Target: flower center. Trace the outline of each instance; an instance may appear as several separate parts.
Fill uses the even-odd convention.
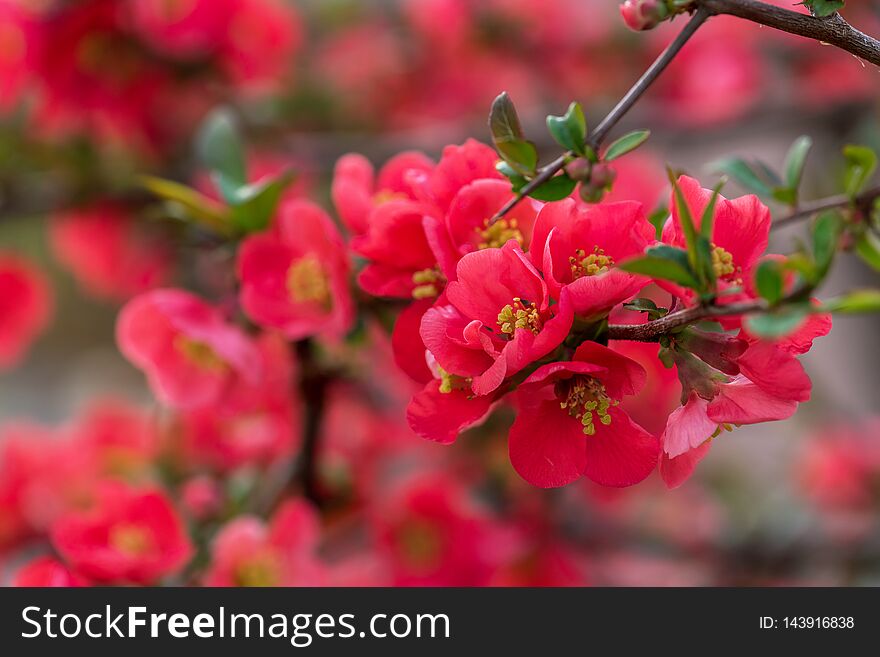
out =
[[[469,390],[472,382],[472,377],[464,377],[446,372],[443,368],[436,366],[440,377],[441,383],[438,391],[443,394],[448,394],[457,390]]]
[[[739,272],[739,268],[734,264],[733,257],[729,252],[722,247],[712,245],[712,250],[711,255],[712,259],[712,263],[716,278],[730,281],[734,280]]]
[[[436,266],[415,272],[412,276],[412,280],[416,285],[412,292],[412,297],[416,300],[435,297],[439,295],[443,283],[445,279]]]
[[[423,520],[412,519],[405,522],[400,526],[396,533],[397,542],[407,562],[412,566],[419,568],[429,568],[435,565],[441,556],[443,550],[442,539],[435,525]]]
[[[512,304],[508,304],[503,307],[498,315],[497,322],[501,332],[512,336],[516,329],[529,329],[536,335],[540,332],[542,325],[540,314],[537,307],[529,301],[515,297]]]
[[[280,569],[276,559],[270,554],[261,554],[246,560],[236,566],[233,575],[233,580],[236,586],[243,587],[267,587],[276,586],[280,581]]]
[[[603,273],[607,271],[614,265],[614,261],[612,257],[606,255],[603,249],[595,246],[592,252],[588,254],[584,249],[577,249],[574,256],[569,257],[570,266],[573,279],[577,279],[586,276],[591,276]]]
[[[477,245],[477,249],[498,248],[503,247],[509,240],[514,239],[519,243],[522,248],[524,240],[523,233],[519,230],[516,218],[502,218],[490,225],[488,217],[484,222],[483,228],[477,228],[477,233],[480,240]]]
[[[129,556],[139,556],[143,555],[151,550],[153,546],[153,539],[151,533],[141,526],[130,524],[122,524],[112,528],[109,538],[110,545],[117,550]]]
[[[556,393],[562,409],[567,411],[570,416],[580,420],[583,427],[583,433],[587,435],[594,435],[596,431],[594,420],[597,416],[600,423],[607,426],[611,424],[612,419],[608,411],[611,406],[616,406],[618,401],[610,399],[606,393],[604,385],[595,378],[587,376],[577,376],[571,379],[558,382],[556,386]]]
[[[175,340],[174,344],[176,349],[183,354],[186,359],[201,369],[211,371],[216,371],[226,369],[226,363],[209,344],[189,338],[183,335],[179,335]]]
[[[311,253],[291,263],[287,273],[287,290],[292,300],[297,303],[314,303],[323,307],[328,307],[330,302],[330,293],[328,279],[316,255]]]
[[[374,194],[373,199],[375,204],[383,204],[395,200],[405,200],[408,198],[405,194],[386,189],[382,189]]]

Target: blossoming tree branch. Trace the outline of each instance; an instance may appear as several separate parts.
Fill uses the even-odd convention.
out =
[[[236,307],[215,307],[186,290],[162,288],[129,301],[118,320],[118,340],[124,354],[145,372],[158,400],[182,413],[215,407],[220,399],[260,406],[287,395],[294,379],[307,403],[301,454],[267,477],[255,506],[266,511],[288,490],[300,489],[315,502],[325,502],[314,480],[327,381],[352,376],[327,347],[362,339],[365,321],[378,319],[391,329],[395,361],[422,388],[408,405],[407,419],[415,434],[446,445],[505,405],[516,409],[508,440],[509,460],[522,478],[538,487],[560,487],[585,476],[602,485],[620,487],[637,484],[658,468],[669,488],[682,484],[706,455],[714,439],[740,425],[787,419],[810,397],[811,381],[798,359],[832,328],[831,314],[880,311],[880,290],[857,290],[823,301],[815,296],[840,253],[849,251],[880,270],[880,188],[868,187],[878,160],[871,148],[845,144],[840,159],[846,171],[838,195],[807,201],[800,184],[812,143],[806,135],[792,145],[781,169],[732,157],[717,164],[723,181],[709,189],[692,176],[669,169],[669,203],[654,209],[632,200],[604,201],[615,184],[615,163],[650,138],[642,129],[607,142],[617,125],[696,32],[715,15],[726,14],[836,46],[874,65],[880,64],[880,43],[847,24],[836,12],[843,1],[807,0],[812,16],[750,0],[626,0],[620,10],[628,26],[643,31],[683,15],[681,32],[605,118],[590,131],[581,105],[573,102],[562,116],[547,116],[547,129],[564,152],[542,167],[506,92],[496,98],[488,118],[493,147],[472,140],[445,148],[438,162],[414,150],[394,156],[377,172],[362,155],[348,154],[337,162],[331,194],[342,229],[319,204],[286,194],[293,173],[250,183],[235,122],[224,112],[215,113],[202,130],[197,149],[218,190],[220,201],[167,179],[145,178],[143,183],[180,216],[235,253]],[[625,411],[626,399],[641,394],[649,374],[631,355],[631,343],[653,344],[652,363],[675,376],[664,384],[680,386],[680,401],[658,436],[641,427]],[[803,222],[806,235],[788,254],[767,253],[772,228]],[[301,373],[267,381],[260,371],[292,353]],[[721,192],[729,177],[754,194],[728,199]],[[279,333],[291,344],[287,352],[274,339]]]

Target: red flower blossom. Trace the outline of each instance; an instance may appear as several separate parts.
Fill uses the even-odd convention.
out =
[[[617,405],[624,396],[636,394],[645,383],[646,371],[635,362],[597,343],[585,342],[576,351],[571,361],[553,363],[540,367],[518,388],[517,395],[519,412],[510,432],[509,447],[511,464],[526,481],[544,488],[564,486],[584,475],[602,485],[618,487],[633,485],[647,477],[656,466],[659,450],[657,439],[631,420]]]
[[[23,358],[35,339],[48,325],[53,309],[53,299],[48,282],[41,271],[27,261],[14,254],[0,252],[0,370],[14,366]]]
[[[552,296],[558,300],[562,287],[567,289],[575,314],[587,317],[605,314],[615,306],[627,300],[648,283],[648,279],[616,269],[614,264],[641,254],[654,239],[654,229],[646,219],[641,204],[632,202],[602,204],[579,208],[572,199],[545,205],[538,216],[529,255],[534,265],[543,272]]]
[[[20,569],[16,574],[11,585],[18,587],[52,587],[65,588],[87,586],[87,581],[83,577],[71,571],[62,563],[51,557],[40,557],[31,561]]]
[[[55,548],[75,571],[97,582],[116,583],[152,584],[181,570],[192,556],[193,549],[182,523],[167,497],[161,491],[149,489],[136,490],[120,485],[108,485],[102,488],[96,505],[90,510],[70,513],[58,520],[52,530],[52,541]]]
[[[341,236],[329,216],[318,206],[310,202],[296,199],[282,203],[273,225],[268,231],[248,237],[241,245],[238,256],[237,269],[242,285],[240,300],[245,312],[256,322],[266,327],[280,329],[291,341],[314,335],[323,335],[330,338],[341,338],[353,322],[353,307],[348,285],[349,264]]]
[[[742,286],[752,278],[752,269],[767,249],[771,220],[770,210],[754,194],[730,200],[719,195],[715,208],[712,234],[710,238],[713,264],[720,291],[732,286]],[[683,175],[677,182],[698,230],[701,218],[712,197],[713,191],[702,188],[697,180]],[[684,248],[686,243],[674,195],[670,202],[673,214],[662,229],[662,242]],[[667,281],[657,280],[659,285],[677,297],[688,299],[692,296],[689,291]]]
[[[226,471],[245,465],[268,465],[289,454],[299,445],[300,401],[293,393],[296,369],[287,344],[277,335],[265,334],[258,342],[260,365],[263,375],[255,384],[238,378],[218,403],[183,412],[181,418],[185,430],[184,449],[189,461],[204,464]]]
[[[137,230],[130,215],[119,206],[104,204],[62,213],[50,225],[49,237],[55,256],[76,278],[88,293],[100,298],[125,300],[137,294],[159,286],[167,277],[170,261],[167,247],[157,239],[151,239]]]
[[[415,151],[407,151],[394,156],[386,162],[376,175],[372,164],[363,156],[356,154],[348,154],[338,160],[335,167],[332,185],[332,195],[334,204],[339,215],[346,227],[356,236],[368,231],[370,213],[379,205],[392,199],[417,200],[416,185],[420,184],[421,178],[433,170],[435,163],[422,153]]]
[[[178,408],[192,408],[217,402],[237,375],[254,384],[260,379],[259,354],[255,345],[240,329],[226,322],[221,312],[188,292],[174,289],[158,289],[133,298],[121,311],[117,321],[117,342],[121,351],[133,364],[144,370],[155,395],[164,403]]]
[[[501,248],[486,249],[465,255],[458,264],[456,281],[449,283],[446,294],[451,305],[436,306],[427,311],[422,321],[421,334],[425,345],[445,372],[471,381],[472,391],[478,395],[486,395],[498,389],[505,379],[555,349],[567,335],[572,323],[572,311],[566,292],[561,293],[559,304],[551,306],[546,284],[524,254],[514,239]]]
[[[239,0],[133,0],[126,9],[135,31],[153,47],[162,52],[176,57],[191,58],[209,56],[218,49],[226,37],[230,20]]]
[[[315,555],[320,532],[319,521],[313,509],[302,501],[287,501],[274,515],[268,527],[257,517],[239,516],[222,528],[215,538],[212,547],[212,561],[204,578],[205,586],[319,586],[324,578],[324,568]]]

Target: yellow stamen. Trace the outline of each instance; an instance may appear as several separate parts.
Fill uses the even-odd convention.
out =
[[[153,539],[149,531],[140,526],[129,524],[122,524],[112,528],[109,537],[109,542],[112,547],[128,555],[135,556],[142,555],[148,552],[153,546]]]
[[[606,255],[603,249],[595,246],[592,253],[588,255],[584,249],[577,249],[574,256],[569,257],[569,261],[573,279],[600,274],[606,272],[614,265],[614,261],[612,257]]]
[[[406,195],[386,189],[383,189],[374,194],[373,200],[377,204],[381,204],[395,200],[405,200],[407,199]]]
[[[741,270],[735,265],[731,254],[722,247],[712,245],[711,258],[712,256],[712,263],[716,278],[730,281],[734,280]]]
[[[441,384],[439,388],[439,393],[448,394],[456,390],[469,390],[472,382],[472,377],[464,377],[446,372],[444,369],[438,366],[437,369],[440,376]]]
[[[176,349],[180,352],[191,362],[202,369],[212,371],[222,370],[228,367],[226,363],[215,351],[210,345],[204,342],[192,339],[180,334],[175,340],[174,345]]]
[[[578,376],[567,381],[563,381],[557,384],[557,395],[560,400],[560,407],[568,412],[570,416],[580,420],[583,427],[583,433],[587,435],[594,435],[596,431],[594,420],[597,416],[600,423],[607,426],[611,424],[612,419],[608,411],[610,407],[618,405],[619,401],[610,399],[606,393],[604,385],[596,379],[588,376]]]
[[[279,564],[272,554],[261,554],[248,559],[236,567],[233,576],[235,584],[241,587],[266,587],[277,586],[280,582]]]
[[[412,280],[416,285],[412,292],[412,297],[416,300],[435,297],[439,295],[445,278],[441,273],[437,267],[416,271],[412,276]]]
[[[501,332],[509,335],[513,335],[516,329],[529,329],[536,335],[540,332],[542,324],[539,311],[534,305],[529,302],[516,297],[511,304],[504,306],[498,315],[497,322]]]
[[[489,219],[484,220],[483,228],[478,228],[477,232],[480,240],[477,245],[477,249],[498,248],[504,246],[509,240],[514,239],[518,242],[521,247],[524,246],[524,237],[518,226],[518,221],[514,218],[501,218],[493,224],[489,226]]]
[[[305,256],[293,262],[290,266],[287,273],[287,289],[292,300],[297,303],[314,303],[325,308],[330,305],[330,292],[328,278],[315,254],[310,253]]]

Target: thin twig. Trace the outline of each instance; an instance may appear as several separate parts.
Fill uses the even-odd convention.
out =
[[[870,205],[875,199],[880,198],[880,186],[859,194],[853,201],[848,195],[842,194],[828,197],[800,205],[794,212],[772,223],[771,230],[778,229],[796,222],[809,218],[822,211],[846,207],[852,205],[858,208],[864,208]]]
[[[708,12],[698,9],[694,15],[672,43],[661,54],[619,102],[588,136],[586,144],[596,151],[610,131],[631,108],[671,62],[686,43],[709,16]],[[575,154],[570,150],[540,169],[537,175],[519,190],[516,195],[497,212],[490,221],[490,226],[510,211],[523,199],[558,173]]]
[[[721,306],[711,306],[704,305],[687,308],[643,324],[625,325],[609,325],[606,333],[608,340],[623,340],[645,342],[657,342],[660,337],[668,334],[678,328],[704,320],[728,316],[749,314],[768,310],[768,304],[762,300],[753,301]]]
[[[836,13],[826,17],[820,18],[754,0],[695,0],[694,6],[706,10],[712,15],[729,15],[744,19],[782,31],[832,45],[880,67],[880,41],[863,33],[850,25],[843,17]]]

